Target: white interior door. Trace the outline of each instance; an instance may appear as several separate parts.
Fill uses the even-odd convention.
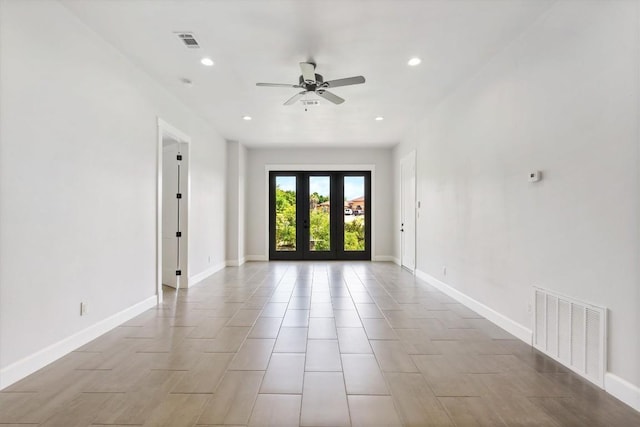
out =
[[[401,222],[400,226],[401,234],[401,262],[402,266],[414,272],[416,265],[415,259],[416,257],[416,158],[415,151],[413,151],[401,161],[401,187],[400,191],[401,197]]]
[[[180,170],[179,171],[180,161],[177,160],[180,148],[180,144],[176,141],[172,140],[163,141],[163,166],[162,181],[163,185],[162,228],[162,284],[176,288],[179,288],[179,276],[175,275],[180,268],[180,238],[176,235],[180,231],[180,213],[182,201],[177,195],[181,193]]]

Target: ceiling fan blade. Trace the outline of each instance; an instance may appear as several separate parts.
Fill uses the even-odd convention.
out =
[[[312,83],[316,81],[315,74],[315,64],[311,63],[303,62],[300,63],[301,72],[303,79],[307,82],[308,82]]]
[[[365,83],[365,78],[362,76],[357,76],[353,77],[346,78],[333,80],[324,82],[322,86],[330,88],[342,86],[352,85]]]
[[[292,97],[283,104],[285,105],[291,105],[298,101],[307,91],[302,91]]]
[[[267,83],[256,83],[256,86],[267,87],[284,87],[295,88],[299,88],[302,86],[298,85],[287,84]]]
[[[342,98],[328,91],[324,90],[319,90],[315,92],[315,93],[321,97],[335,104],[340,104],[346,101]]]

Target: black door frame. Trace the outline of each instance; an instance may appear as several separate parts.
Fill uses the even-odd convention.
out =
[[[277,171],[269,171],[269,186],[268,190],[269,204],[269,260],[371,260],[371,171],[337,171],[333,170],[325,171],[289,171],[279,170]],[[330,209],[330,249],[326,251],[311,251],[308,244],[309,240],[309,210],[308,205],[309,195],[309,178],[315,176],[330,176],[331,182],[331,200],[344,201],[344,177],[353,176],[364,176],[365,184],[365,199],[366,203],[364,211],[365,223],[365,251],[344,251],[344,216],[342,202],[339,202],[340,209]],[[296,251],[276,251],[275,244],[275,182],[277,176],[292,176],[296,178]]]

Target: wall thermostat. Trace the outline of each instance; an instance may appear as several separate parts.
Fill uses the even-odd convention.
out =
[[[528,176],[528,181],[531,182],[536,182],[541,180],[542,179],[542,175],[541,171],[531,171]]]

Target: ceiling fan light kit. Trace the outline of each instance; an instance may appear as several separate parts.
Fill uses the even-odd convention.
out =
[[[262,83],[256,83],[257,86],[268,87],[284,87],[304,89],[287,100],[283,105],[291,105],[295,103],[308,93],[314,93],[320,97],[329,101],[335,104],[341,104],[346,101],[342,98],[328,91],[327,88],[331,88],[359,84],[365,83],[365,78],[362,76],[357,76],[346,78],[327,81],[324,81],[323,76],[315,73],[316,64],[308,62],[300,62],[301,75],[299,75],[298,84]]]

